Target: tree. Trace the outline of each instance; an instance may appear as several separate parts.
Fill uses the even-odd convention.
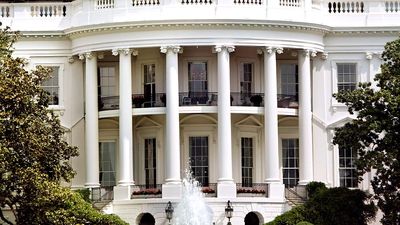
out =
[[[360,175],[375,169],[375,176],[371,182],[378,205],[384,215],[381,221],[384,225],[400,224],[400,134],[400,39],[386,43],[382,57],[384,62],[381,67],[381,73],[376,75],[375,80],[377,88],[373,88],[371,83],[360,83],[358,88],[351,92],[340,92],[334,95],[338,101],[346,105],[350,114],[356,114],[356,118],[342,127],[336,129],[334,140],[334,144],[338,144],[342,148],[357,150],[359,157],[356,161],[357,168]]]
[[[48,110],[49,94],[39,86],[44,80],[49,78],[49,70],[40,66],[30,72],[25,70],[25,63],[23,59],[12,57],[12,46],[19,34],[11,32],[9,28],[0,29],[0,220],[7,224],[15,224],[4,216],[4,210],[6,209],[14,214],[16,224],[22,225],[27,224],[76,224],[88,222],[94,224],[124,224],[121,220],[114,223],[102,222],[102,215],[86,204],[79,195],[66,188],[60,186],[61,179],[68,183],[75,174],[69,162],[70,158],[78,155],[77,147],[70,147],[64,139],[64,131],[57,116],[52,111]]]

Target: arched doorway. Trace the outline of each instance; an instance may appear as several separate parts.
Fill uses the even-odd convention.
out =
[[[260,223],[260,222],[259,218],[257,214],[253,212],[251,212],[247,214],[244,219],[245,225],[259,225]]]
[[[141,218],[140,221],[139,225],[155,225],[155,220],[153,216],[149,213],[144,213]]]

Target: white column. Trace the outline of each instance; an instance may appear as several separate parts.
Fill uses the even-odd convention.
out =
[[[115,56],[119,54],[119,164],[118,185],[125,186],[134,185],[133,176],[133,140],[132,117],[132,76],[131,55],[134,50],[128,49],[116,49],[111,52]]]
[[[181,172],[180,165],[180,132],[179,111],[179,107],[178,66],[178,53],[182,51],[181,47],[177,46],[164,46],[160,48],[161,52],[166,54],[166,121],[165,140],[166,144],[164,156],[165,160],[165,183],[163,186],[163,197],[179,197],[181,193],[180,192],[181,179],[180,172]]]
[[[97,78],[97,60],[96,53],[91,52],[87,52],[87,53],[79,55],[79,59],[85,59],[86,64],[85,65],[85,136],[86,178],[85,186],[90,187],[99,187],[99,152],[98,129],[98,92],[97,88],[98,83]]]
[[[317,52],[312,52],[309,50],[300,50],[298,55],[299,81],[299,168],[300,176],[299,185],[305,185],[313,180],[313,153],[312,130],[312,120],[311,97],[311,81],[310,58],[310,54],[314,56]]]
[[[236,188],[233,181],[232,170],[232,155],[231,138],[232,134],[231,130],[230,93],[230,57],[229,53],[234,51],[234,46],[216,46],[215,49],[218,55],[218,126],[218,183],[217,192],[219,198],[223,198],[236,197]]]
[[[265,182],[269,184],[268,189],[269,198],[282,199],[284,198],[284,186],[280,178],[279,153],[278,121],[277,100],[277,81],[276,58],[276,53],[281,54],[284,50],[280,48],[267,47],[263,49],[264,57],[264,90],[265,94],[264,99],[264,127],[265,149],[264,159],[265,165]]]

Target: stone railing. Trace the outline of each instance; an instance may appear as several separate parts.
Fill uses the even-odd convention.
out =
[[[289,7],[301,7],[302,5],[302,1],[300,0],[279,0],[279,4],[280,6]]]
[[[183,5],[207,5],[207,4],[209,5],[214,3],[214,1],[212,0],[182,0],[179,2]]]
[[[400,12],[400,1],[398,0],[396,0],[391,1],[385,1],[385,11],[389,13],[396,13]]]
[[[233,0],[234,4],[249,5],[261,5],[263,4],[263,0],[234,0],[234,2]]]
[[[46,4],[43,3],[39,4],[35,4],[30,7],[31,15],[33,17],[66,17],[67,15],[67,8],[65,4],[55,3],[48,3]]]
[[[337,2],[333,1],[335,2],[328,2],[328,12],[331,13],[364,13],[365,11],[365,5],[363,1],[357,1]]]
[[[0,17],[9,17],[13,16],[11,14],[11,7],[7,5],[0,5]]]
[[[153,6],[160,5],[160,0],[132,0],[132,6],[136,7],[137,6]]]
[[[115,1],[113,0],[96,0],[95,4],[95,8],[99,10],[100,9],[110,9],[115,8]]]

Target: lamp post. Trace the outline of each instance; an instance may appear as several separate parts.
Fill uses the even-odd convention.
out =
[[[231,225],[230,219],[232,218],[233,212],[233,208],[231,203],[230,200],[228,200],[227,205],[225,208],[225,215],[228,219],[228,224],[226,225]]]
[[[170,201],[167,203],[166,209],[165,207],[166,218],[168,219],[169,223],[173,216],[174,209]]]

